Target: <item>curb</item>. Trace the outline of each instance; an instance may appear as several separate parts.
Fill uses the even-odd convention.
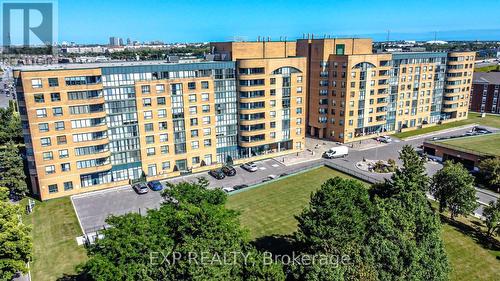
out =
[[[474,123],[472,124],[470,124],[452,128],[443,130],[440,130],[424,134],[406,138],[403,138],[400,140],[405,141],[409,141],[427,137],[432,136],[438,134],[446,133],[458,130],[464,129],[470,127],[478,126],[478,124]]]

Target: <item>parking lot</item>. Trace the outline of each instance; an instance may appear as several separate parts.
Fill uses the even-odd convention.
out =
[[[159,207],[162,201],[161,192],[150,191],[146,194],[139,195],[130,187],[121,187],[108,190],[78,195],[72,197],[74,207],[84,232],[93,232],[105,226],[105,218],[110,215],[120,215],[132,212],[145,212],[149,209]],[[219,180],[215,179],[206,172],[187,176],[170,179],[163,182],[177,183],[183,181],[196,181],[198,177],[204,177],[210,182],[209,187],[211,188],[230,187],[242,184],[253,185],[261,182],[270,175],[280,175],[302,167],[290,168],[273,159],[269,159],[256,162],[258,169],[256,172],[248,172],[239,167],[235,167],[236,171],[236,175]]]

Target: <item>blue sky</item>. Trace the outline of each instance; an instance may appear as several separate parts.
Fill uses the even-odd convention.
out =
[[[259,35],[277,39],[281,36],[287,36],[289,40],[301,37],[305,33],[358,36],[370,36],[384,40],[388,29],[395,39],[433,39],[436,30],[439,39],[479,39],[500,39],[500,0],[467,1],[463,0],[377,1],[339,1],[335,0],[325,1],[292,0],[284,1],[245,1],[235,0],[231,1],[191,0],[168,1],[148,0],[135,1],[101,0],[58,0],[59,41],[73,41],[79,43],[106,43],[111,35],[140,41],[161,40],[169,42],[231,41],[235,36],[254,41]],[[449,31],[461,31],[452,33],[455,38],[450,38]],[[470,30],[483,30],[478,33]]]

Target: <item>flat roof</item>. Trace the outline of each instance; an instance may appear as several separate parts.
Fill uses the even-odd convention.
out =
[[[41,65],[29,65],[25,66],[13,67],[13,70],[24,71],[38,71],[61,70],[88,69],[96,68],[119,67],[144,66],[163,66],[168,65],[172,66],[177,65],[200,64],[228,63],[232,61],[190,61],[170,62],[163,60],[154,60],[152,61],[126,61],[106,62],[84,63],[53,64]]]
[[[485,83],[489,84],[500,85],[500,72],[474,72],[473,77],[473,83]]]
[[[487,155],[500,156],[500,147],[498,144],[500,141],[500,133],[493,133],[491,134],[480,135],[474,136],[467,136],[448,139],[439,140],[433,141],[428,141],[428,143],[433,144],[460,151],[472,154],[481,155]]]

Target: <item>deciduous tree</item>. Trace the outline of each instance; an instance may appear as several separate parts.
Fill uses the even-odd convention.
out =
[[[28,191],[26,182],[26,178],[23,167],[23,162],[21,157],[19,154],[18,149],[12,142],[8,142],[4,148],[0,149],[0,185],[8,188],[11,193],[19,197],[23,197]]]
[[[490,236],[495,233],[495,232],[500,231],[500,203],[499,201],[493,202],[495,201],[491,201],[488,206],[485,207],[483,211],[483,215],[485,219],[485,223],[487,227],[487,235]]]
[[[440,170],[433,176],[430,190],[432,194],[439,203],[439,208],[441,212],[447,209],[450,211],[450,217],[454,220],[459,215],[467,215],[474,211],[477,207],[476,196],[476,191],[474,185],[474,177],[465,169],[461,163],[454,163],[450,161],[446,161],[442,169]]]

